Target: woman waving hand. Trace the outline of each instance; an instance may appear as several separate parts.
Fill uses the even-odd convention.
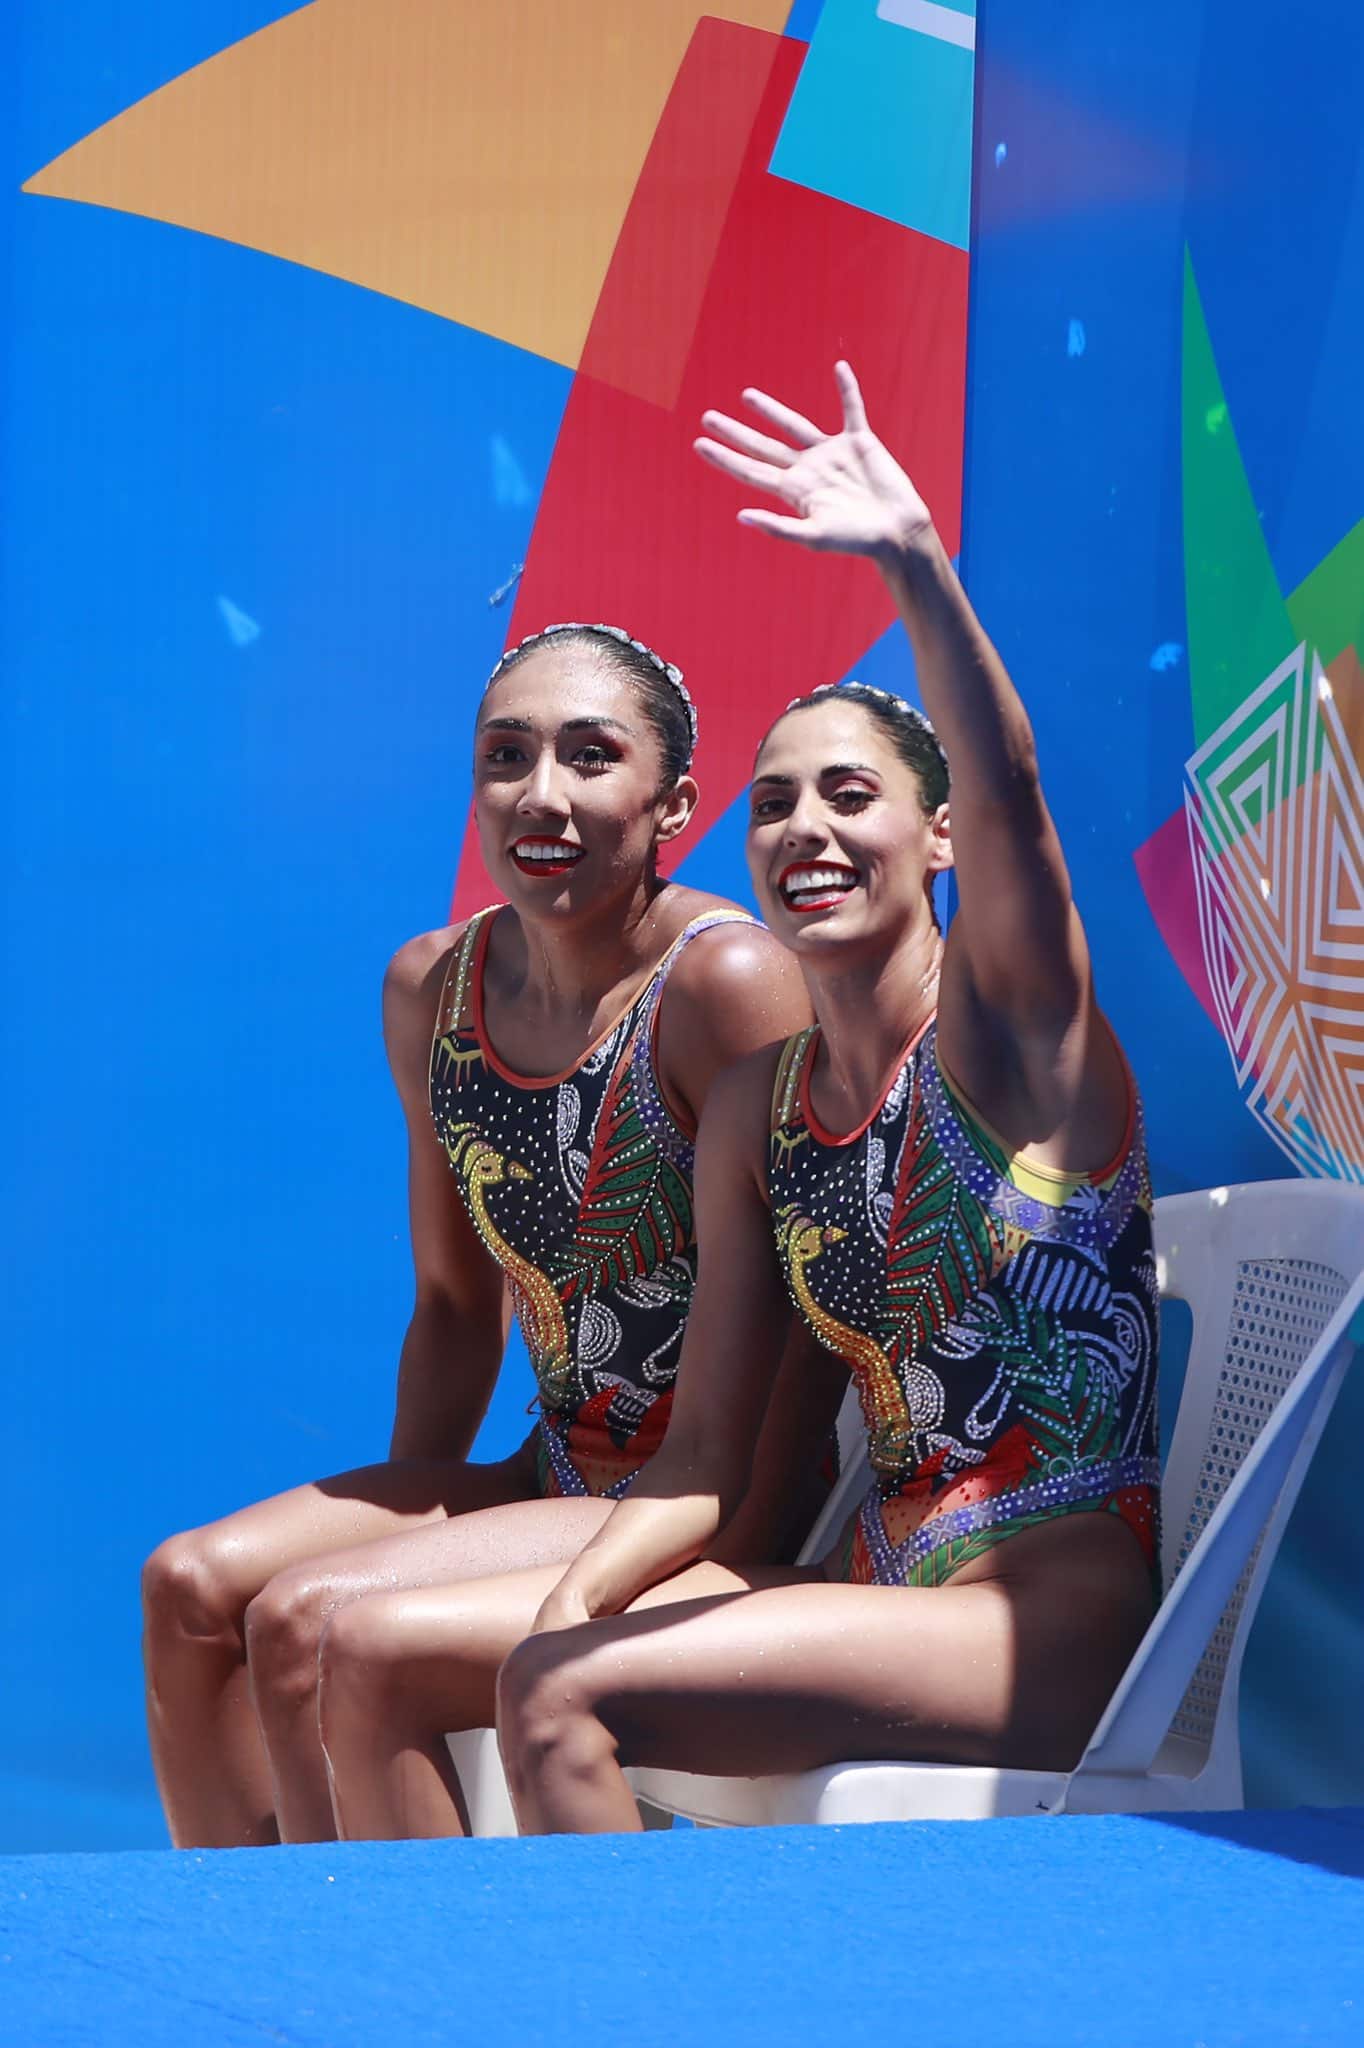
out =
[[[885,580],[910,639],[931,727],[903,701],[854,686],[818,691],[779,717],[758,751],[747,850],[764,917],[804,970],[817,1024],[723,1076],[708,1105],[697,1156],[702,1269],[668,1435],[654,1466],[544,1599],[538,1629],[502,1670],[499,1729],[523,1828],[616,1830],[636,1824],[623,1763],[747,1775],[878,1756],[1063,1768],[1080,1752],[1152,1611],[1158,1480],[1154,1413],[1156,1309],[1148,1178],[1137,1092],[1097,1001],[1087,947],[1023,704],[957,580],[922,498],[870,427],[852,369],[837,366],[842,428],[830,434],[760,391],[744,394],[752,422],[707,413],[699,454],[776,505],[742,511],[740,522],[782,543],[863,556]],[[709,1260],[744,1261],[753,1301],[792,1297],[813,1336],[855,1375],[867,1427],[873,1483],[825,1566],[809,1572],[694,1564],[738,1489],[765,1396],[738,1341],[707,1312]],[[932,912],[932,877],[955,862],[960,907],[944,943]]]

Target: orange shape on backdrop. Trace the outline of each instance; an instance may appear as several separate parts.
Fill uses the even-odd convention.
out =
[[[423,308],[573,368],[579,360],[615,241],[670,89],[702,10],[693,0],[315,0],[200,64],[111,120],[28,180],[25,192],[94,204],[174,224],[275,255]],[[753,28],[781,29],[790,0],[721,0],[704,11]]]

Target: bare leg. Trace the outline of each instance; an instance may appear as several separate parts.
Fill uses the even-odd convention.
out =
[[[614,1504],[587,1496],[520,1501],[459,1516],[371,1543],[309,1559],[276,1576],[251,1603],[246,1614],[246,1642],[251,1694],[271,1771],[275,1814],[281,1837],[290,1842],[331,1839],[335,1832],[326,1764],[319,1739],[317,1689],[320,1644],[326,1624],[341,1609],[366,1596],[447,1585],[531,1567],[554,1567],[554,1578],[600,1527]]]
[[[275,1575],[310,1556],[442,1521],[452,1514],[525,1498],[536,1490],[530,1463],[521,1452],[498,1465],[476,1466],[448,1460],[382,1464],[302,1487],[165,1542],[151,1555],[142,1573],[148,1724],[157,1779],[172,1838],[177,1846],[228,1846],[276,1840],[270,1775],[248,1694],[244,1618],[248,1604]]]
[[[499,1684],[498,1727],[522,1831],[618,1831],[638,1827],[637,1811],[621,1767],[632,1762],[734,1776],[797,1771],[842,1760],[902,1758],[1064,1769],[1073,1764],[1149,1619],[1149,1600],[1111,1544],[1128,1534],[1094,1530],[1089,1546],[1051,1547],[1044,1570],[1036,1567],[1053,1530],[1039,1529],[1014,1539],[991,1576],[926,1590],[828,1584],[791,1573],[737,1572],[704,1563],[679,1576],[624,1616],[527,1640],[507,1660]]]
[[[317,1708],[321,1739],[330,1773],[336,1829],[344,1840],[463,1834],[462,1801],[444,1739],[446,1732],[493,1725],[497,1671],[510,1650],[526,1635],[545,1596],[562,1574],[558,1564],[463,1584],[372,1595],[337,1610],[322,1634]]]

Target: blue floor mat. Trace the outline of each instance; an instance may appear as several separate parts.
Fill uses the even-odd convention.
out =
[[[651,2048],[870,2040],[1178,2048],[1364,2043],[1364,1812],[1350,1810],[1151,1819],[1129,1817],[656,1834],[637,1837],[0,1858],[0,2041],[32,2047],[284,2043],[296,2048],[459,2043]]]

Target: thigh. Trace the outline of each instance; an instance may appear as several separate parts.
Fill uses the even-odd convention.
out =
[[[418,1723],[432,1730],[494,1725],[496,1676],[503,1661],[529,1631],[541,1605],[563,1573],[560,1564],[552,1564],[464,1582],[377,1592],[344,1605],[322,1637],[321,1672],[324,1694],[323,1727],[325,1741],[330,1710],[325,1700],[339,1686],[360,1687],[370,1710],[388,1711],[399,1700],[404,1724]]]
[[[378,1464],[308,1483],[235,1512],[174,1541],[208,1561],[217,1585],[234,1594],[243,1608],[274,1577],[319,1555],[445,1523],[453,1516],[526,1500],[535,1490],[534,1467],[521,1451],[498,1464],[477,1465],[455,1460],[412,1460]]]
[[[521,1500],[456,1514],[368,1542],[311,1555],[274,1578],[268,1598],[306,1591],[309,1604],[323,1619],[340,1606],[371,1594],[449,1587],[494,1577],[507,1578],[529,1569],[547,1592],[565,1568],[601,1527],[615,1503],[583,1496]]]
[[[726,1776],[795,1771],[840,1761],[904,1758],[1064,1769],[1074,1762],[1121,1670],[1086,1657],[1087,1644],[1103,1636],[1103,1615],[1087,1616],[1076,1600],[998,1580],[927,1589],[831,1584],[811,1574],[733,1571],[705,1563],[654,1589],[623,1616],[563,1633],[561,1651],[567,1694],[593,1708],[618,1741],[620,1760]]]

